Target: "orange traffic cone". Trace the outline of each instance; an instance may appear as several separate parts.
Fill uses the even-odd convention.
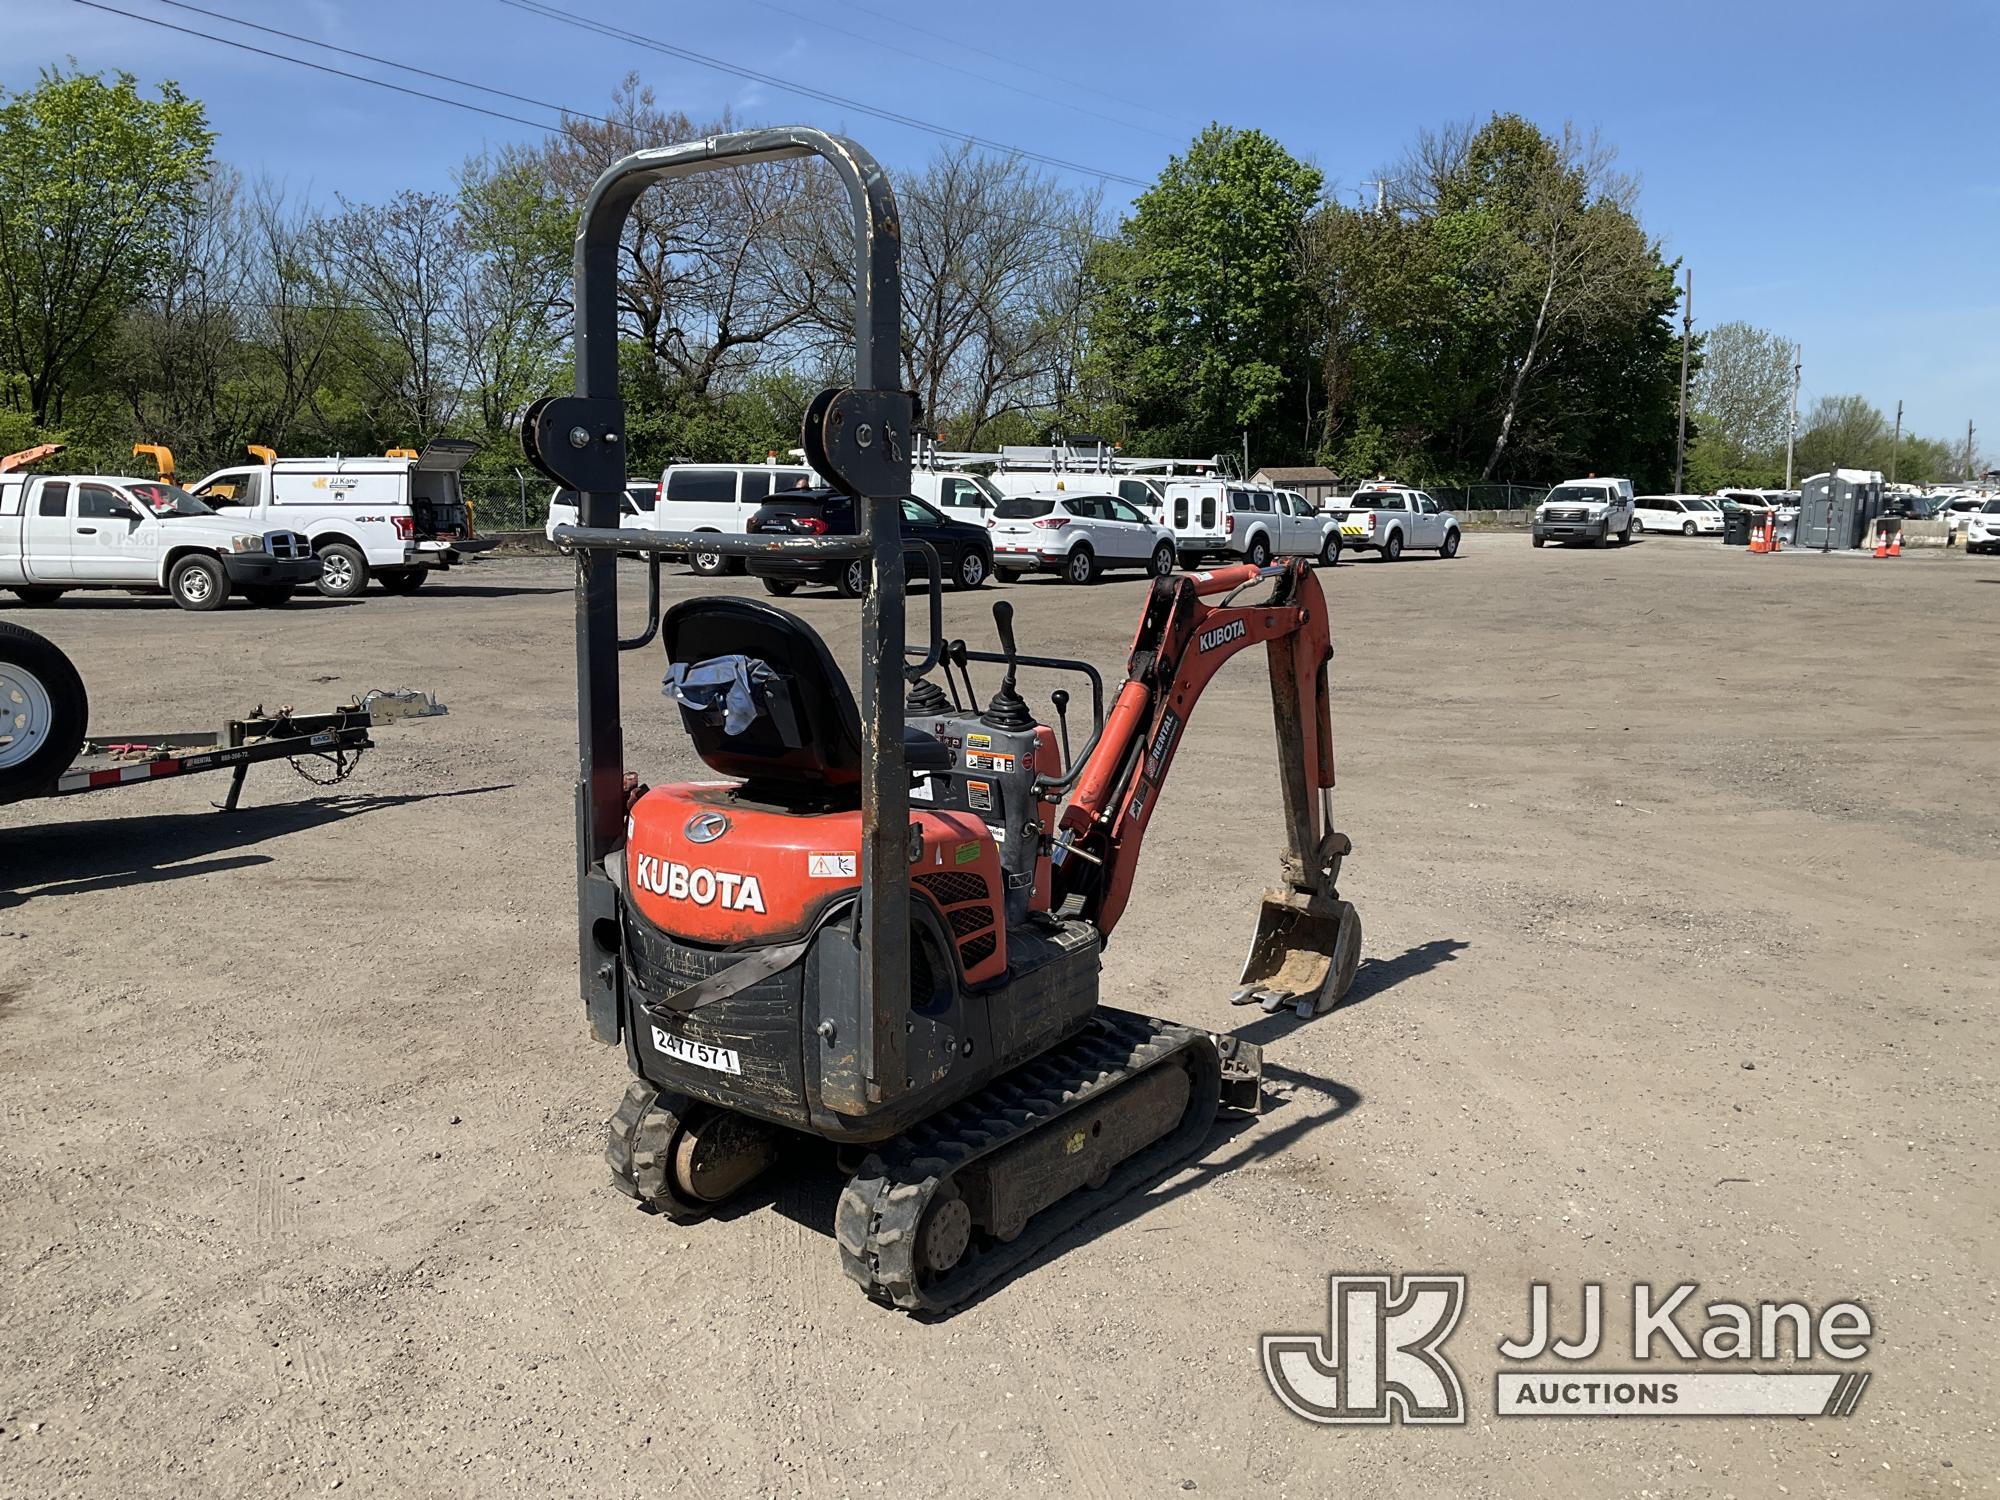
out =
[[[1876,558],[1883,558],[1889,555],[1885,534],[1878,530],[1872,555]]]
[[[1887,555],[1891,557],[1900,557],[1902,553],[1900,542],[1900,532],[1891,532]]]

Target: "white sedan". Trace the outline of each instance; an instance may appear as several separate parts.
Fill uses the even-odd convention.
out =
[[[1640,496],[1635,500],[1634,520],[1636,529],[1644,531],[1678,533],[1687,536],[1702,534],[1720,534],[1724,528],[1722,511],[1704,496]]]
[[[1089,583],[1108,568],[1141,568],[1159,578],[1171,574],[1176,563],[1173,531],[1154,523],[1130,503],[1116,496],[1045,493],[1006,499],[993,509],[989,522],[995,570],[1004,577],[1016,577],[1033,570],[1055,571],[1072,583]]]

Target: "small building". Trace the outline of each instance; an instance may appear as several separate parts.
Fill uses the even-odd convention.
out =
[[[1334,472],[1322,466],[1262,467],[1252,477],[1254,482],[1299,493],[1317,509],[1323,507],[1344,493],[1342,482]]]

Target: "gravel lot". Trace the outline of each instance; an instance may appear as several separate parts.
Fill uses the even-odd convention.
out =
[[[682,1229],[642,1216],[605,1184],[601,1125],[624,1083],[623,1056],[591,1043],[574,993],[571,912],[572,649],[568,567],[557,558],[486,561],[413,598],[186,616],[162,602],[81,595],[18,618],[55,638],[86,674],[98,729],[201,728],[259,703],[318,708],[369,686],[432,688],[451,716],[395,728],[334,793],[259,767],[237,817],[209,811],[220,776],[0,810],[0,1254],[0,1493],[11,1496],[1044,1494],[1930,1495],[1995,1486],[1996,1058],[2000,559],[1758,557],[1665,538],[1600,553],[1479,535],[1459,559],[1347,564],[1330,574],[1347,881],[1369,939],[1350,1005],[1306,1024],[1226,1004],[1278,843],[1268,695],[1256,655],[1226,671],[1195,718],[1103,977],[1107,1001],[1250,1036],[1267,1045],[1267,1112],[959,1316],[929,1326],[871,1307],[842,1277],[829,1231],[836,1181],[807,1172],[773,1181],[732,1218]],[[1498,1340],[1523,1332],[1529,1281],[1548,1281],[1570,1326],[1580,1283],[1701,1282],[1701,1298],[1862,1300],[1877,1320],[1866,1399],[1848,1420],[1512,1420],[1492,1416]],[[1259,1333],[1324,1329],[1329,1271],[1465,1271],[1470,1305],[1451,1345],[1472,1409],[1465,1429],[1317,1429],[1281,1410],[1258,1369]],[[1015,602],[1023,647],[1121,667],[1145,586],[1033,583],[946,598],[948,629],[989,641],[991,599]],[[649,651],[626,659],[629,764],[651,782],[692,769]],[[792,601],[852,661],[857,609],[824,593]],[[1603,1368],[1631,1367],[1616,1319]]]

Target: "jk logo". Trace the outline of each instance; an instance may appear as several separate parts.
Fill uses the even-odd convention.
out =
[[[1298,1416],[1320,1424],[1463,1424],[1467,1417],[1459,1374],[1440,1350],[1462,1315],[1467,1287],[1464,1275],[1405,1275],[1400,1278],[1334,1275],[1330,1279],[1328,1334],[1265,1335],[1261,1341],[1262,1362],[1269,1383],[1280,1400]]]

